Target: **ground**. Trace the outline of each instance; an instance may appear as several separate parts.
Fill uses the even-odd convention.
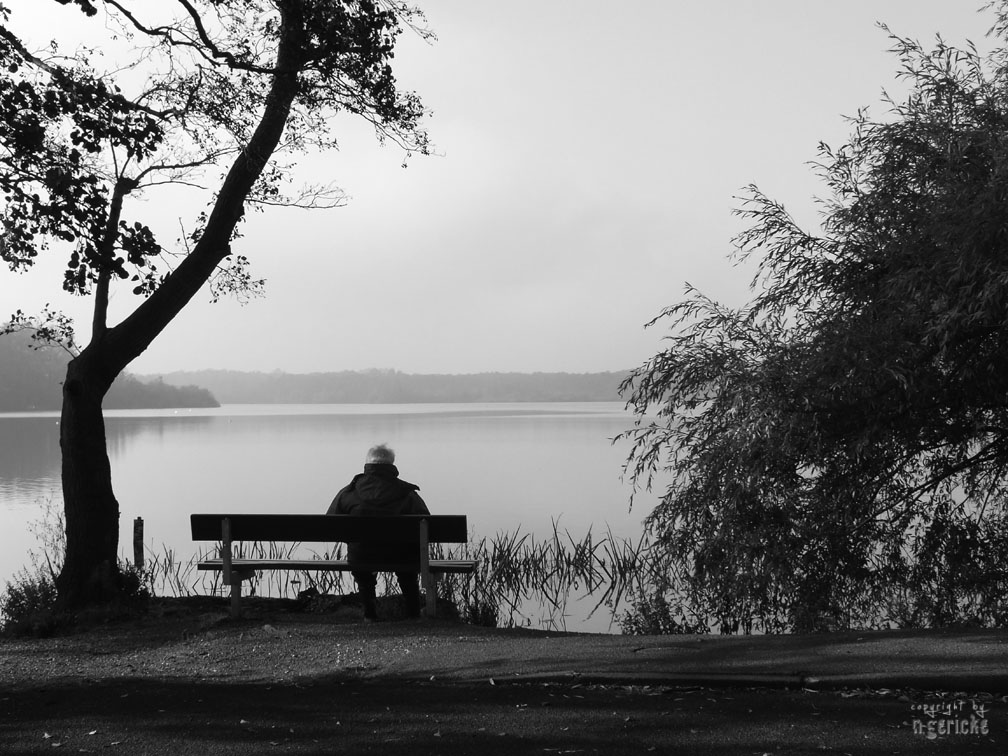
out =
[[[76,633],[49,639],[0,639],[0,753],[100,752],[130,754],[370,753],[395,754],[614,753],[775,754],[1005,753],[1008,749],[1008,691],[965,691],[856,685],[821,688],[788,675],[757,677],[754,667],[737,666],[758,656],[749,641],[706,639],[641,639],[474,628],[449,620],[364,623],[353,606],[323,614],[292,611],[291,604],[254,602],[243,620],[228,619],[219,601],[158,602],[146,616],[81,627]],[[955,647],[981,671],[1002,664],[1001,635],[991,634],[953,646],[946,635],[928,646],[941,650]],[[824,672],[838,672],[840,653],[810,654],[811,641],[796,637],[790,647],[803,666],[820,657]],[[975,732],[967,730],[938,732],[938,721],[961,722],[973,719]],[[776,654],[789,647],[784,639],[766,639]],[[697,670],[690,683],[682,670]],[[929,721],[936,737],[926,737]]]

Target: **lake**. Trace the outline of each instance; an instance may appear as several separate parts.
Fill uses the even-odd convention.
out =
[[[187,526],[191,512],[324,512],[337,490],[361,470],[367,447],[385,441],[396,451],[401,477],[417,484],[432,513],[466,514],[476,537],[514,530],[544,536],[552,532],[553,520],[576,537],[588,531],[638,537],[648,503],[641,497],[632,512],[628,510],[630,486],[620,480],[627,447],[610,441],[633,422],[621,403],[492,403],[484,404],[342,405],[233,405],[201,410],[107,410],[106,428],[115,489],[121,512],[120,552],[131,561],[133,518],[144,518],[146,545],[159,553],[166,546],[185,558],[194,552]],[[60,501],[59,413],[0,414],[0,510],[5,522],[0,537],[0,579],[9,577],[26,563],[28,551],[36,546],[29,524],[39,519],[45,500]]]

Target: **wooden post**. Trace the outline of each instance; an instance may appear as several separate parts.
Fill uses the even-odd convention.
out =
[[[143,546],[144,526],[142,517],[137,517],[134,521],[133,541],[134,565],[138,571],[142,571],[144,567],[144,557]]]
[[[430,569],[428,529],[428,520],[424,517],[420,522],[420,552],[421,582],[425,591],[426,603],[426,617],[431,618],[436,617],[436,587]]]

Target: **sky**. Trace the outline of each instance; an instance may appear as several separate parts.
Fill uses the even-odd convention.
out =
[[[643,327],[665,307],[683,299],[686,283],[731,306],[745,302],[753,269],[730,262],[731,240],[743,227],[732,213],[745,186],[754,183],[812,228],[818,219],[814,197],[825,191],[809,167],[820,141],[841,145],[849,132],[845,118],[864,106],[883,116],[882,91],[901,91],[883,22],[895,33],[930,43],[939,31],[947,42],[989,48],[990,13],[977,13],[984,0],[732,0],[628,0],[618,3],[593,0],[417,0],[438,40],[428,43],[406,32],[394,61],[399,85],[418,92],[431,112],[425,123],[437,154],[407,160],[394,145],[378,146],[367,127],[341,124],[339,152],[304,157],[298,176],[338,183],[350,198],[345,207],[324,211],[273,209],[250,217],[238,249],[266,281],[266,295],[244,304],[200,294],[128,369],[141,375],[210,368],[302,372],[391,368],[411,373],[588,372],[631,369],[662,348],[663,326]],[[60,292],[63,254],[52,254],[27,275],[0,270],[0,318],[15,310],[37,311],[47,302],[75,317],[81,337],[87,339],[90,303]],[[11,26],[36,43],[86,27],[80,12],[36,0],[3,0],[13,11]],[[177,228],[185,222],[172,199],[151,195],[141,207]],[[126,288],[113,294],[112,321],[126,315],[137,300]]]

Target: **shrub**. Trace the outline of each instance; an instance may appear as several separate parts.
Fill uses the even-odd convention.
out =
[[[650,592],[641,592],[636,599],[631,600],[631,608],[617,618],[622,633],[626,635],[662,635],[701,634],[709,632],[702,622],[687,620],[682,611],[669,601],[664,590],[656,589]]]
[[[120,576],[120,599],[122,603],[128,606],[146,605],[152,594],[151,587],[151,578],[144,570],[128,562],[119,564]]]
[[[75,622],[75,618],[59,613],[56,607],[57,594],[55,580],[63,564],[66,546],[65,524],[62,509],[50,498],[41,502],[41,518],[29,526],[40,547],[29,551],[30,566],[22,569],[7,585],[0,597],[0,632],[8,635],[46,637]],[[119,599],[112,605],[97,608],[87,616],[98,621],[112,619],[123,611],[145,607],[152,593],[152,575],[128,563],[119,563]]]
[[[33,635],[42,637],[53,634],[57,625],[55,609],[56,589],[51,575],[37,568],[33,570],[22,569],[6,587],[0,598],[0,629],[4,634],[17,635]]]

